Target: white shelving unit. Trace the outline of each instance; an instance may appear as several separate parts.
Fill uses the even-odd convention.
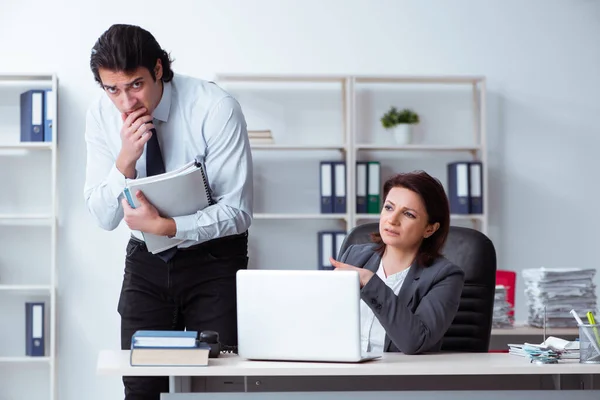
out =
[[[346,192],[347,214],[320,214],[318,209],[309,213],[267,210],[261,205],[254,216],[256,220],[288,220],[286,224],[291,224],[293,220],[312,220],[315,225],[320,221],[337,221],[343,223],[347,231],[361,223],[378,220],[379,214],[356,214],[356,160],[378,160],[383,155],[399,160],[408,155],[415,157],[423,156],[461,160],[469,159],[482,161],[483,187],[483,214],[451,216],[451,223],[467,224],[486,233],[488,228],[488,172],[485,121],[486,106],[485,101],[485,77],[445,76],[367,76],[345,75],[275,75],[217,74],[215,81],[238,98],[245,112],[254,105],[259,105],[265,115],[269,114],[268,106],[272,108],[274,118],[288,118],[282,130],[287,130],[294,121],[290,122],[289,115],[295,113],[282,111],[276,98],[266,98],[243,94],[245,89],[259,94],[263,90],[269,93],[276,91],[277,85],[302,85],[297,93],[301,96],[315,89],[315,102],[319,103],[323,95],[318,89],[320,84],[335,83],[339,85],[341,130],[339,136],[330,130],[326,133],[333,145],[313,133],[312,129],[274,137],[275,144],[251,145],[255,159],[279,155],[284,162],[281,168],[293,155],[315,156],[307,162],[316,164],[323,159],[339,157],[346,162],[347,183]],[[379,87],[400,87],[404,85],[435,87],[443,86],[442,94],[450,93],[447,88],[459,87],[459,91],[468,93],[461,95],[471,110],[472,121],[463,121],[466,129],[461,129],[461,135],[470,140],[421,143],[398,145],[391,141],[366,140],[362,132],[365,128],[359,124],[360,117],[374,125],[380,125],[380,117],[386,110],[380,109],[368,116],[362,117],[363,107],[357,104],[363,85],[372,86],[375,97]],[[419,108],[411,104],[409,100],[400,100],[401,104],[387,103],[388,107],[394,105],[400,108],[412,108],[419,113]],[[252,121],[248,121],[248,130],[270,129],[270,125],[254,126]],[[255,180],[255,198],[262,193],[261,181]],[[381,184],[388,177],[383,174],[385,160],[381,160],[382,171]],[[445,185],[446,174],[445,169],[438,177]],[[313,177],[311,185],[318,186],[318,172]],[[298,206],[306,211],[313,206]],[[295,135],[303,136],[308,135],[304,140],[296,138]],[[305,117],[297,122],[304,122],[310,118]],[[303,189],[302,183],[298,183],[298,190]],[[285,89],[278,93],[285,97]],[[319,107],[306,102],[308,107]],[[251,89],[239,87],[242,83]],[[289,92],[287,96],[294,96],[294,92]],[[468,134],[467,130],[472,130],[472,137]],[[418,89],[426,92],[430,89]]]
[[[356,189],[355,185],[356,167],[356,161],[361,159],[361,153],[368,152],[391,153],[400,158],[403,154],[416,153],[434,155],[445,154],[449,157],[464,160],[466,155],[472,160],[482,161],[483,194],[483,213],[470,215],[456,214],[451,214],[451,224],[463,221],[469,221],[473,227],[487,234],[488,230],[488,168],[486,130],[486,82],[484,77],[478,76],[348,76],[349,85],[352,89],[352,99],[351,112],[352,116],[351,129],[353,161],[347,164],[348,176],[348,192],[352,201],[352,206],[351,210],[355,210]],[[378,86],[383,85],[392,86],[413,85],[420,85],[422,91],[424,86],[434,86],[457,87],[470,92],[472,143],[428,143],[401,145],[386,143],[366,143],[362,140],[357,120],[361,113],[356,103],[360,85]],[[359,220],[369,220],[378,219],[378,215],[366,214],[355,214],[351,227],[357,226]],[[410,100],[405,100],[397,108],[415,108]],[[445,184],[445,175],[437,177]],[[376,120],[378,124],[381,114],[377,114]],[[414,109],[418,114],[420,109]],[[389,105],[398,105],[393,102]],[[388,110],[380,110],[381,113]]]
[[[10,319],[21,322],[23,326],[2,325],[3,341],[12,344],[2,347],[3,351],[11,354],[0,354],[0,398],[4,397],[4,390],[15,390],[14,385],[20,385],[24,391],[34,388],[36,398],[57,399],[56,330],[57,278],[57,231],[58,227],[57,172],[57,140],[59,129],[57,108],[58,100],[58,79],[56,74],[0,74],[0,161],[1,165],[0,184],[3,188],[3,194],[0,198],[0,275],[0,305],[11,304],[15,306],[7,312],[12,315],[0,315],[0,320]],[[52,89],[53,108],[52,106],[53,133],[51,142],[20,142],[20,93],[31,89]],[[25,305],[27,301],[45,301],[45,357],[25,356]],[[23,377],[24,381],[18,380],[23,374],[11,376],[12,366],[38,364],[47,365],[48,386],[35,381],[40,374]],[[39,398],[40,393],[47,394]]]
[[[301,213],[297,214],[287,214],[279,213],[281,214],[274,213],[270,214],[264,213],[258,213],[253,215],[255,219],[287,219],[291,220],[296,219],[306,219],[329,220],[347,220],[348,216],[345,214],[305,214]]]

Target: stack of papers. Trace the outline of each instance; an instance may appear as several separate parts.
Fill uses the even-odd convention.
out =
[[[596,305],[597,301],[593,279],[596,273],[596,269],[560,268],[539,268],[535,269],[527,269],[522,272],[525,285],[525,291],[528,308],[528,324],[537,327],[544,327],[544,306],[546,310],[546,327],[576,327],[577,323],[569,312],[573,308],[580,316],[589,311],[596,312]]]
[[[503,328],[512,327],[514,323],[514,319],[512,315],[512,308],[511,304],[507,300],[507,290],[506,286],[500,285],[496,285],[495,290],[495,295],[493,313],[492,327],[497,328]]]
[[[547,340],[540,344],[532,344],[528,343],[520,344],[509,344],[509,354],[520,356],[527,357],[533,360],[545,362],[550,362],[561,359],[579,359],[579,341],[568,341],[560,338],[549,336]]]

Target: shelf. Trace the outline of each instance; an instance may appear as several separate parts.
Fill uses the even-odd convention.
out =
[[[42,226],[47,225],[51,225],[53,218],[51,214],[0,214],[0,225],[40,225]]]
[[[262,75],[240,74],[221,74],[216,76],[216,79],[220,81],[237,82],[342,82],[348,77],[344,75]]]
[[[262,213],[254,213],[254,219],[318,219],[322,220],[333,219],[348,219],[346,214],[292,214]]]
[[[393,145],[371,144],[356,144],[356,150],[367,150],[390,151],[437,151],[454,152],[467,151],[472,152],[481,150],[481,146],[476,145],[474,146],[466,146],[444,145]]]
[[[354,77],[356,83],[430,83],[453,84],[473,84],[483,82],[485,78],[482,76],[396,76],[392,75],[386,76],[378,76],[356,75]],[[344,75],[279,75],[227,74],[217,74],[216,79],[220,81],[239,82],[336,82],[343,81],[351,77]]]
[[[376,214],[356,214],[356,219],[378,219],[380,218],[380,214],[378,213]]]
[[[51,357],[37,357],[23,356],[21,357],[0,357],[0,364],[5,363],[49,363],[51,359],[49,358]]]
[[[39,74],[24,75],[0,74],[0,87],[15,86],[46,86],[51,87],[53,82],[53,75],[49,74],[45,74],[37,75]]]
[[[450,218],[456,220],[482,220],[484,219],[484,215],[480,214],[452,214],[451,213]],[[380,214],[356,214],[356,218],[359,219],[378,219],[380,218]]]
[[[21,285],[17,284],[13,285],[4,284],[0,284],[0,293],[6,292],[25,293],[39,293],[50,294],[51,290],[51,285]]]
[[[32,277],[49,275],[48,279],[15,279],[10,279],[12,270],[18,273],[20,266],[9,262],[11,256],[18,256],[18,249],[5,248],[1,249],[10,256],[2,267],[8,271],[0,277],[0,303],[10,300],[19,303],[32,300],[39,300],[45,303],[43,328],[46,333],[46,352],[43,357],[26,356],[24,347],[14,349],[9,344],[4,355],[0,353],[0,371],[12,368],[21,368],[25,371],[32,369],[48,369],[49,376],[38,382],[37,376],[33,376],[30,385],[48,387],[39,390],[47,400],[57,400],[58,386],[56,357],[57,329],[59,322],[57,316],[57,287],[55,283],[58,275],[57,261],[58,226],[57,201],[60,195],[58,185],[58,139],[61,131],[58,126],[59,113],[55,111],[59,100],[59,80],[56,73],[23,71],[22,72],[0,73],[0,97],[3,102],[5,121],[0,133],[0,157],[6,158],[5,163],[10,168],[14,163],[15,168],[24,163],[36,163],[35,168],[46,173],[38,178],[47,178],[47,183],[41,187],[49,189],[50,197],[43,205],[30,207],[19,203],[20,198],[27,194],[17,190],[8,205],[0,210],[0,230],[5,238],[10,236],[13,232],[18,235],[32,233],[30,251],[36,252],[39,247],[44,250],[48,247],[48,254],[31,254],[41,259],[36,261],[37,271],[32,271]],[[30,90],[52,90],[50,99],[54,107],[51,111],[53,119],[53,140],[49,142],[31,142],[21,141],[19,118],[20,95]],[[29,183],[27,177],[28,171],[15,170],[16,177],[10,176],[0,180],[0,184],[11,186],[18,185],[26,188]],[[17,346],[19,336],[24,337],[25,329],[6,331],[7,336],[3,339],[15,338]],[[24,310],[9,310],[12,315],[25,323]],[[17,389],[18,382],[3,382]],[[9,387],[7,394],[14,388]]]
[[[50,150],[54,147],[51,142],[24,142],[22,143],[0,143],[0,150],[5,150],[3,149],[10,150]]]
[[[393,76],[355,76],[355,83],[428,83],[451,84],[473,84],[483,82],[485,78],[481,76]]]
[[[482,214],[452,214],[451,213],[450,218],[456,220],[476,220],[483,221],[484,219],[484,215]]]
[[[306,150],[333,150],[344,151],[346,147],[338,145],[327,145],[323,146],[313,145],[287,145],[265,144],[255,144],[251,146],[252,150],[297,150],[301,151]]]

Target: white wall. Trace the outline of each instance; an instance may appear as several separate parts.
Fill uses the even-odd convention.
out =
[[[498,250],[499,268],[520,270],[527,267],[554,266],[596,267],[597,225],[599,220],[594,207],[600,191],[595,183],[599,163],[600,131],[595,117],[600,114],[598,95],[600,88],[600,23],[600,2],[591,0],[418,1],[295,1],[257,0],[246,2],[232,0],[167,2],[154,0],[140,3],[110,0],[93,3],[70,0],[41,1],[23,0],[0,12],[0,72],[56,72],[60,80],[59,120],[60,163],[59,336],[60,400],[78,400],[84,390],[88,399],[118,398],[122,390],[119,378],[96,377],[95,365],[98,349],[119,347],[119,321],[116,307],[121,279],[127,230],[122,227],[114,232],[100,231],[86,214],[82,194],[85,167],[84,116],[88,101],[99,92],[89,69],[89,51],[99,35],[114,22],[135,23],[149,29],[175,58],[175,71],[211,79],[216,72],[392,74],[482,74],[488,78],[489,101],[491,233]],[[517,308],[517,319],[526,319],[525,307]],[[516,301],[525,299],[520,289]]]

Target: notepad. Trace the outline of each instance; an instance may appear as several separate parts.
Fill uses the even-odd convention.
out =
[[[150,203],[154,205],[162,217],[171,218],[193,214],[212,204],[212,199],[209,183],[202,160],[198,158],[176,170],[144,178],[127,180],[124,194],[132,208],[140,207],[140,200],[134,195],[139,189]],[[157,235],[142,232],[148,251],[155,254],[178,245],[186,240]]]

